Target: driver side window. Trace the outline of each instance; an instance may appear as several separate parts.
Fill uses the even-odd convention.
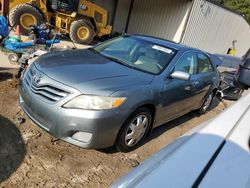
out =
[[[195,57],[194,53],[188,52],[189,53],[185,53],[178,61],[175,67],[175,71],[180,71],[188,73],[191,75],[194,75],[196,70],[196,69],[195,65],[196,67]]]

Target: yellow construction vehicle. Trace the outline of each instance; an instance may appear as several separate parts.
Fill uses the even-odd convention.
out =
[[[8,16],[11,25],[19,25],[22,34],[28,34],[29,26],[34,25],[39,25],[43,23],[49,23],[57,31],[64,34],[69,34],[70,37],[74,42],[82,44],[88,44],[92,42],[95,35],[100,37],[111,33],[112,27],[107,23],[108,17],[108,13],[106,10],[92,2],[87,0],[0,0],[0,14]]]

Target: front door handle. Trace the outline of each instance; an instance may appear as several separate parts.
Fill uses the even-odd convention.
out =
[[[200,82],[198,81],[194,81],[188,85],[186,85],[184,89],[188,91],[191,91],[192,89],[193,88],[200,84]]]

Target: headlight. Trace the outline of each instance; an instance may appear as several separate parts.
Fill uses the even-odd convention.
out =
[[[75,98],[63,105],[63,107],[67,108],[93,110],[100,110],[116,108],[120,106],[126,99],[127,98],[121,97],[109,97],[99,96],[85,95],[81,95]]]

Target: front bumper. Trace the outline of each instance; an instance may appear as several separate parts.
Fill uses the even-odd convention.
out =
[[[123,123],[126,116],[126,112],[118,109],[99,111],[82,110],[72,109],[68,109],[62,108],[60,102],[55,104],[48,103],[40,99],[36,94],[32,92],[29,85],[25,81],[21,81],[20,88],[20,104],[25,113],[40,127],[48,132],[52,135],[58,138],[75,145],[85,148],[89,148],[98,149],[112,146],[115,142],[118,132]],[[83,132],[92,135],[90,140],[87,142],[80,141],[71,137],[77,132]]]

